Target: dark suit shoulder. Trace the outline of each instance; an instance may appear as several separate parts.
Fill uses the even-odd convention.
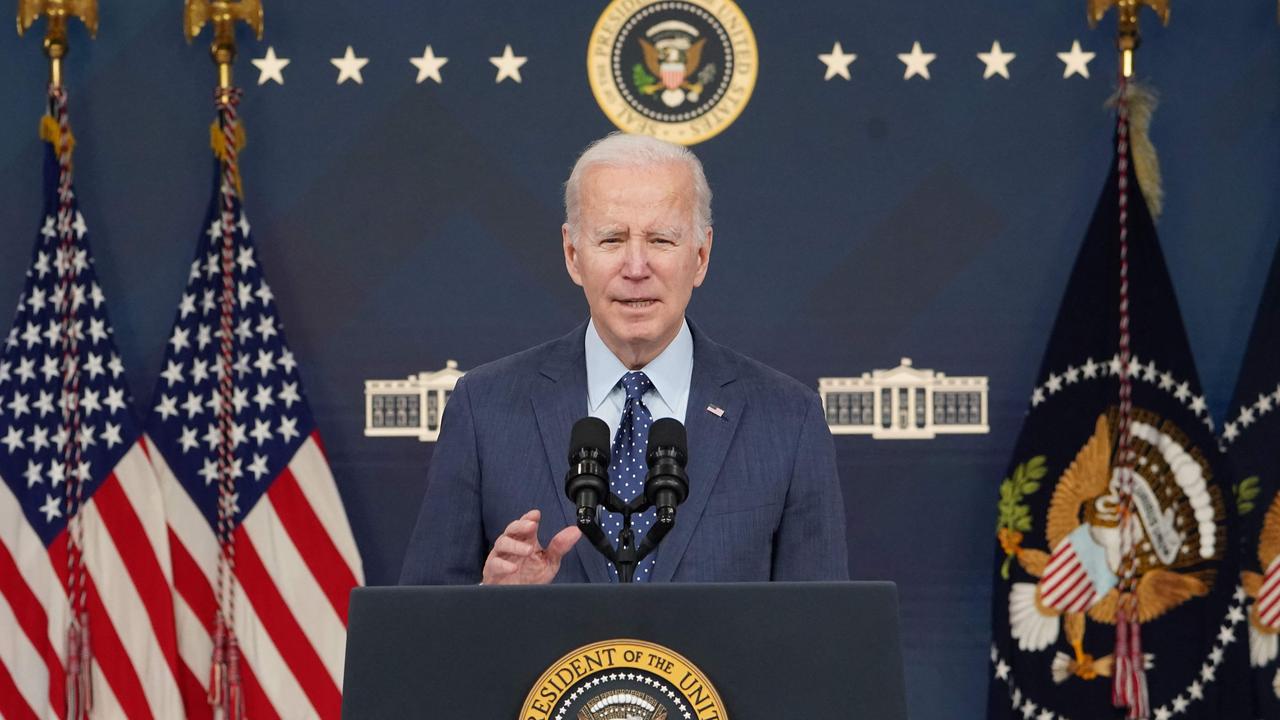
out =
[[[566,364],[566,359],[582,353],[581,328],[566,335],[513,354],[480,365],[470,370],[459,380],[459,384],[464,386],[473,403],[481,407],[490,406],[505,399],[514,402],[524,402],[527,398],[531,387],[545,380],[544,375],[555,372]]]

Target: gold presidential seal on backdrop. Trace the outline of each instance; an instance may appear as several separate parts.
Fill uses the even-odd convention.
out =
[[[563,656],[548,668],[529,692],[519,716],[521,720],[728,720],[722,701],[705,674],[680,654],[657,644],[633,639],[614,639],[583,646]]]
[[[591,35],[587,55],[588,77],[594,96],[607,117],[622,131],[648,135],[689,146],[710,139],[731,125],[746,107],[755,85],[758,69],[757,42],[745,15],[733,0],[613,0],[601,15]]]

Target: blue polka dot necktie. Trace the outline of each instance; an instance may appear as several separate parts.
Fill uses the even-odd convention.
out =
[[[626,393],[622,416],[611,448],[610,488],[622,501],[629,502],[643,493],[647,467],[645,455],[652,416],[642,399],[643,395],[654,387],[651,380],[642,372],[629,372],[618,381]],[[635,535],[635,544],[638,548],[645,532],[654,522],[655,511],[651,508],[643,513],[632,517],[632,528]],[[648,582],[657,554],[652,554],[637,565],[634,582]],[[622,526],[622,515],[610,513],[606,523],[606,532],[611,542],[617,542]],[[616,582],[618,577],[616,568],[611,566],[611,578]]]

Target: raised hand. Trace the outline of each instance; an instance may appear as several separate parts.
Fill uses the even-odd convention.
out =
[[[558,572],[562,558],[581,537],[581,531],[575,526],[568,526],[555,535],[544,549],[540,544],[537,536],[542,513],[535,508],[508,525],[503,534],[497,539],[486,560],[483,568],[482,583],[486,585],[509,584],[549,584]]]

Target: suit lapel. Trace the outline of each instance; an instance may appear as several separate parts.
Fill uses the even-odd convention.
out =
[[[553,486],[553,497],[557,497],[564,523],[570,525],[576,524],[576,508],[564,494],[562,483],[567,467],[568,447],[573,424],[584,416],[588,406],[584,352],[585,323],[571,333],[552,345],[540,369],[543,376],[542,381],[532,394],[531,399],[546,457],[549,479]],[[586,541],[577,544],[573,552],[579,559],[588,578],[593,582],[610,582],[606,560]],[[544,522],[554,521],[549,516]]]
[[[653,578],[656,582],[670,581],[685,552],[717,480],[746,402],[739,385],[732,383],[736,377],[735,363],[725,350],[708,339],[690,322],[694,337],[694,363],[686,415],[689,460],[686,468],[690,487],[689,498],[678,508],[676,526],[659,546]],[[721,416],[708,410],[711,405],[723,411]]]

